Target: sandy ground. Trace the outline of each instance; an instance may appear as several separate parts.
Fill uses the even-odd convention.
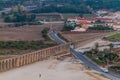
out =
[[[77,62],[74,58],[68,57],[63,60],[51,59],[50,59],[39,62],[26,66],[19,68],[9,71],[8,72],[0,73],[0,80],[110,80],[106,78],[101,76],[93,71],[87,69],[84,65]]]
[[[108,45],[112,42],[101,40],[103,39],[97,39],[93,41],[88,44],[85,45],[78,48],[79,49],[83,48],[94,47],[97,42],[99,44],[99,46]]]

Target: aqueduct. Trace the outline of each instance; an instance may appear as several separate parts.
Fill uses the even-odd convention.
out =
[[[68,44],[64,44],[53,47],[48,48],[40,50],[30,53],[25,54],[18,56],[17,56],[10,58],[2,60],[0,60],[0,72],[6,71],[11,69],[19,67],[33,63],[39,61],[46,59],[51,56],[55,56],[56,55],[70,53],[70,46],[69,48],[70,44],[71,43],[66,43]]]

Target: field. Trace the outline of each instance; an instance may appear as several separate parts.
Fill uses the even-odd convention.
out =
[[[63,36],[70,41],[81,41],[88,40],[92,38],[97,38],[110,34],[109,32],[107,33],[97,33],[87,32],[85,33],[74,33],[76,34],[72,33],[68,33],[66,34],[62,33]]]
[[[61,14],[57,13],[41,13],[39,14],[34,14],[36,15],[36,19],[43,21],[45,20],[46,21],[61,21],[62,19]]]
[[[43,40],[45,39],[41,36],[41,32],[44,28],[48,27],[48,28],[52,25],[50,24],[43,24],[45,25],[41,25],[27,26],[18,27],[10,28],[0,28],[0,41],[32,41]],[[56,30],[61,30],[63,26],[63,24],[53,24],[53,28]]]
[[[62,15],[64,18],[65,19],[69,18],[73,18],[77,16],[79,16],[79,14],[71,13],[67,14],[66,12],[66,14],[62,14]]]
[[[50,24],[43,24],[45,25],[41,25],[27,26],[18,27],[6,28],[0,28],[0,59],[3,59],[11,57],[18,55],[24,54],[37,50],[50,47],[53,46],[54,46],[57,44],[52,41],[46,41],[43,37],[41,33],[41,31],[45,28],[49,28],[50,26]],[[53,24],[53,29],[57,30],[61,30],[63,25],[64,24]]]
[[[120,33],[116,33],[116,34],[111,35],[107,37],[105,37],[105,39],[110,40],[114,40],[115,41],[120,40]]]
[[[70,14],[65,13],[67,14],[62,14],[64,18],[65,19],[70,18],[74,18],[80,15],[76,13],[68,13]],[[95,15],[93,14],[83,14],[83,17],[87,17],[85,18],[91,17],[95,17]]]
[[[91,17],[96,17],[96,15],[92,14],[85,14],[82,16],[86,18]]]

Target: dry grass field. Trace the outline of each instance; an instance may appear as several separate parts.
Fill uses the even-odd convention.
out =
[[[73,34],[75,33],[66,34],[62,33],[63,36],[70,41],[83,41],[88,40],[94,38],[99,38],[112,33],[108,32],[104,33],[93,33],[89,32],[87,33],[81,33]]]
[[[52,25],[50,24],[46,24],[42,25],[36,25],[32,26],[34,25],[30,26],[24,26],[20,27],[8,28],[0,28],[0,41],[33,41],[40,40],[44,40],[41,35],[41,30],[42,30],[47,27],[50,27]],[[63,29],[62,28],[63,24],[59,23],[61,24],[57,23],[55,24],[53,24],[53,28],[57,30]]]

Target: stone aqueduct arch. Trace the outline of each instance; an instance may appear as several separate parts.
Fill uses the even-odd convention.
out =
[[[54,56],[60,54],[70,53],[70,47],[69,49],[70,43],[66,44],[64,44],[53,47],[48,48],[41,50],[36,51],[31,53],[25,54],[18,56],[17,56],[10,58],[2,60],[0,60],[0,72],[6,71],[11,69],[19,67],[33,63],[39,61],[43,60],[51,56]]]

